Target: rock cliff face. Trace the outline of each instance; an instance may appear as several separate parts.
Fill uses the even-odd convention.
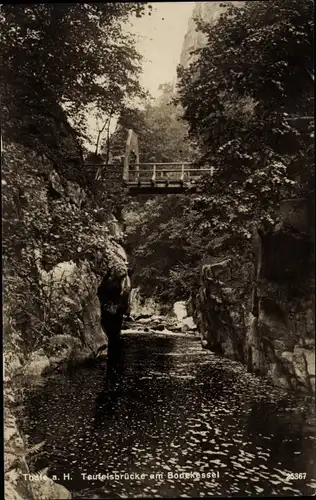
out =
[[[26,372],[32,371],[33,367],[42,365],[38,362],[42,357],[42,352],[46,358],[47,366],[55,367],[58,362],[72,363],[95,356],[106,348],[108,342],[116,338],[119,334],[124,314],[127,312],[130,286],[127,257],[124,249],[121,245],[123,237],[122,229],[114,216],[108,215],[107,220],[99,223],[99,227],[94,227],[93,231],[97,231],[103,248],[93,260],[83,255],[81,259],[60,262],[47,272],[41,264],[41,256],[38,250],[37,268],[40,285],[50,297],[51,309],[58,312],[58,319],[54,318],[60,326],[60,333],[44,339],[40,346],[40,353],[32,352],[31,362],[26,364],[25,368]],[[54,170],[50,175],[46,189],[53,189],[70,204],[76,204],[79,209],[85,197],[85,193],[76,183],[68,182],[66,191],[62,185],[60,176]]]
[[[282,222],[269,232],[254,231],[252,253],[241,260],[237,259],[233,252],[234,242],[227,237],[213,242],[213,259],[202,266],[199,292],[194,299],[195,319],[205,346],[213,351],[246,364],[250,372],[264,375],[272,379],[275,384],[290,389],[299,390],[312,393],[315,389],[314,295],[314,259],[313,232],[308,223],[308,211],[305,200],[285,200],[281,205]]]
[[[195,20],[197,18],[209,23],[216,23],[221,13],[225,11],[229,4],[233,4],[240,7],[244,2],[242,1],[235,1],[227,2],[229,1],[220,2],[214,1],[216,2],[196,2],[191,16],[188,23],[188,29],[183,44],[180,59],[180,63],[184,68],[188,67],[192,60],[192,56],[191,52],[203,47],[206,41],[205,37],[202,33],[198,32]]]
[[[123,247],[123,230],[113,214],[105,212],[105,216],[93,220],[93,225],[83,226],[83,239],[96,244],[90,253],[69,247],[67,236],[75,233],[76,227],[68,227],[69,223],[63,221],[63,214],[73,213],[74,221],[84,217],[87,194],[80,184],[65,177],[54,168],[54,164],[46,161],[44,174],[36,177],[36,166],[30,164],[34,155],[29,156],[16,145],[12,148],[13,154],[7,144],[6,153],[8,167],[4,189],[14,190],[17,182],[12,165],[19,160],[16,150],[21,153],[22,160],[28,171],[22,176],[24,221],[33,216],[32,207],[38,210],[38,234],[27,234],[23,247],[33,265],[29,269],[29,276],[14,274],[7,277],[14,282],[25,279],[32,282],[30,290],[43,306],[37,317],[34,309],[34,321],[29,324],[32,328],[32,347],[27,349],[27,327],[24,332],[17,330],[14,304],[10,303],[11,287],[5,296],[4,313],[5,376],[4,396],[5,406],[6,499],[11,500],[55,498],[63,499],[72,498],[67,490],[50,479],[36,483],[29,481],[28,454],[27,443],[19,431],[15,416],[19,390],[23,385],[37,382],[40,377],[61,369],[67,369],[87,360],[104,354],[108,346],[118,338],[124,314],[128,311],[130,287],[127,256]],[[59,225],[54,226],[57,240],[53,263],[47,263],[43,254],[45,247],[43,236],[47,223],[60,213]],[[65,247],[67,251],[59,251]]]
[[[43,311],[33,313],[34,320],[41,320],[41,329],[30,321],[30,326],[41,330],[39,337],[35,341],[35,346],[56,362],[57,351],[64,360],[84,359],[88,356],[94,356],[114,337],[118,335],[123,315],[128,310],[128,300],[130,289],[127,256],[122,244],[123,240],[123,229],[112,213],[103,210],[102,215],[93,218],[90,214],[99,211],[94,208],[87,212],[87,193],[79,184],[64,176],[54,168],[54,164],[46,161],[45,168],[41,168],[40,175],[35,162],[37,157],[25,156],[24,165],[34,160],[34,167],[30,166],[20,180],[24,188],[22,218],[30,225],[30,234],[26,234],[24,249],[29,263],[26,268],[30,274],[28,281]],[[8,183],[5,188],[9,193],[16,181],[12,173],[7,175]],[[36,356],[36,350],[31,346],[31,351],[25,355],[32,358],[32,367]],[[33,210],[37,211],[38,221],[34,221]],[[12,332],[7,331],[7,338],[12,338]],[[7,146],[8,163],[11,152]],[[12,162],[17,161],[12,153]],[[10,307],[12,315],[15,308]],[[76,230],[79,234],[76,240]],[[53,238],[49,236],[53,231]]]

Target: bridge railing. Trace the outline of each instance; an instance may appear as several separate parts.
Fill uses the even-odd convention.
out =
[[[207,172],[211,172],[211,169],[194,168],[193,164],[188,162],[184,162],[182,163],[147,163],[130,165],[128,175],[125,179],[126,182],[139,183],[144,183],[153,182],[151,183],[181,182],[186,183],[198,178]]]
[[[124,169],[122,164],[86,164],[85,167],[93,172],[96,180],[114,180],[119,181],[120,179],[127,184],[158,184],[189,183],[200,178],[203,174],[210,173],[212,176],[213,168],[197,168],[190,162],[149,163],[146,163],[130,164],[127,173]]]

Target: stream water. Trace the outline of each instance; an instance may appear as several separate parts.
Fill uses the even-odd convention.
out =
[[[36,470],[49,466],[48,476],[55,474],[60,482],[72,492],[73,498],[198,497],[219,495],[236,496],[282,495],[287,496],[312,495],[316,492],[314,449],[315,442],[315,421],[307,399],[290,398],[288,394],[271,387],[268,383],[247,373],[240,364],[220,358],[201,348],[200,343],[190,336],[137,333],[122,336],[122,348],[113,359],[77,369],[71,373],[48,379],[43,387],[30,389],[25,393],[23,429],[32,444],[46,440],[44,451],[33,465]],[[106,476],[100,479],[97,474]]]

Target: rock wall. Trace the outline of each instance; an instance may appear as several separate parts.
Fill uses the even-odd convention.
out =
[[[206,42],[205,36],[197,30],[197,26],[195,20],[197,18],[209,23],[215,23],[219,18],[221,13],[231,4],[238,6],[240,6],[245,2],[241,1],[233,1],[229,2],[227,1],[221,2],[215,1],[213,2],[196,2],[191,16],[188,23],[188,29],[183,44],[180,59],[180,64],[185,68],[187,68],[193,59],[191,52],[196,50],[204,46]]]
[[[256,230],[253,235],[252,250],[244,259],[233,254],[236,242],[227,236],[213,242],[213,258],[202,266],[199,292],[193,298],[194,315],[204,346],[220,354],[242,362],[247,365],[249,371],[267,376],[277,385],[290,389],[313,393],[315,389],[314,295],[314,257],[313,232],[309,226],[305,200],[285,200],[281,206],[282,221],[271,230],[266,232]]]
[[[67,248],[66,256],[74,254],[74,259],[58,259],[62,245],[67,246],[67,241],[56,244],[55,263],[47,263],[42,253],[41,224],[37,235],[24,242],[24,247],[31,259],[35,264],[30,271],[36,287],[34,294],[40,293],[44,304],[46,298],[50,306],[39,313],[43,323],[34,324],[34,331],[41,327],[32,349],[25,349],[27,332],[17,331],[12,314],[14,307],[9,303],[10,297],[5,295],[4,336],[5,387],[4,391],[5,413],[5,455],[6,459],[5,478],[6,500],[22,500],[67,499],[72,497],[69,492],[49,478],[37,482],[28,480],[29,469],[28,460],[29,451],[26,441],[19,431],[16,418],[17,395],[23,385],[36,382],[42,377],[60,369],[65,370],[87,360],[104,354],[109,344],[118,338],[124,314],[128,312],[130,287],[127,256],[122,245],[124,237],[122,226],[110,212],[98,221],[94,219],[93,226],[84,228],[86,240],[96,241],[98,250],[92,255],[81,253],[80,248]],[[65,177],[53,167],[52,162],[41,177],[37,177],[29,168],[31,174],[22,179],[26,187],[24,194],[24,208],[35,199],[41,223],[50,220],[56,204],[62,203],[63,210],[77,214],[84,213],[87,194],[80,184]],[[6,184],[8,190],[15,181],[13,175],[8,174]],[[49,317],[45,323],[45,312],[49,311]],[[16,162],[16,158],[13,154],[9,161]],[[57,238],[61,239],[60,233],[56,227]],[[74,234],[75,226],[68,229]],[[30,178],[30,186],[26,185]]]
[[[110,212],[97,219],[90,219],[86,207],[87,194],[80,185],[64,177],[55,170],[46,166],[46,171],[25,193],[25,208],[36,200],[39,217],[38,234],[30,234],[29,241],[25,241],[25,249],[34,265],[29,270],[34,288],[30,293],[39,294],[39,301],[49,302],[49,310],[43,311],[50,320],[40,326],[42,333],[36,342],[37,348],[27,353],[27,363],[33,373],[38,358],[38,366],[47,364],[55,365],[63,360],[68,361],[81,360],[91,356],[96,356],[107,344],[108,338],[118,334],[115,324],[120,322],[123,314],[127,313],[130,288],[127,255],[122,245],[124,238],[122,226]],[[53,252],[41,235],[41,231],[46,231],[46,221],[50,221],[56,217],[59,224],[64,224],[61,215],[63,211],[74,215],[68,218],[63,227],[53,226],[56,244],[53,240]],[[81,232],[80,236],[83,248],[74,240],[75,247],[70,246],[67,238],[76,234],[76,230]],[[48,246],[50,261],[44,252]],[[70,221],[74,221],[75,227],[68,227]],[[84,222],[79,224],[81,213]],[[7,338],[11,338],[12,334],[8,332]],[[90,226],[84,226],[91,221]]]

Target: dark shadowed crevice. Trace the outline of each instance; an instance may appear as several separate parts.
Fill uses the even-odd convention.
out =
[[[107,336],[109,341],[109,349],[120,344],[120,334],[123,322],[123,319],[128,310],[128,295],[122,288],[122,279],[118,277],[112,277],[109,272],[103,279],[98,288],[98,297],[100,302],[101,312],[101,325]]]

